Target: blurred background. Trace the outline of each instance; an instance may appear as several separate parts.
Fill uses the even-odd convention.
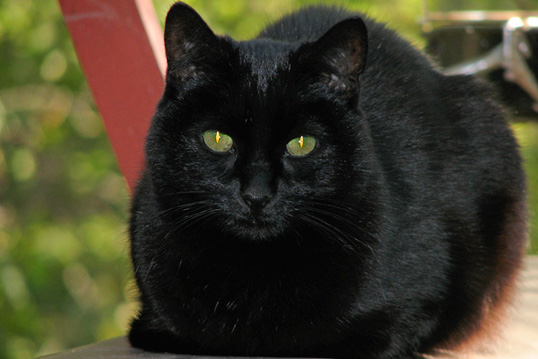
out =
[[[127,227],[129,195],[78,62],[56,1],[0,0],[0,359],[27,359],[95,341],[125,334],[130,320],[137,308],[136,297],[128,255]],[[239,40],[251,38],[266,24],[284,14],[306,4],[334,2],[297,0],[192,0],[187,2],[195,8],[218,34],[226,33]],[[364,0],[360,2],[340,0],[336,2],[350,9],[365,11],[372,16],[385,21],[419,48],[426,46],[419,21],[423,11],[421,0]],[[538,121],[514,122],[513,127],[520,143],[529,179],[531,216],[531,242],[528,253],[538,254]],[[444,9],[513,9],[536,5],[533,0],[515,2],[494,0],[472,1],[448,1]],[[155,0],[158,17],[163,21],[172,0]],[[443,9],[441,1],[431,1],[432,8]]]

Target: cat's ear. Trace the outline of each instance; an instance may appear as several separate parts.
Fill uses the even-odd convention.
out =
[[[167,15],[165,25],[164,37],[167,60],[168,61],[169,73],[181,78],[190,77],[194,76],[196,72],[200,71],[200,65],[204,64],[205,60],[215,56],[214,52],[218,44],[218,38],[195,10],[188,5],[177,1],[170,9]]]
[[[365,66],[367,51],[367,29],[362,19],[358,17],[352,17],[338,23],[331,28],[316,41],[306,48],[298,50],[304,52],[301,57],[303,61],[307,61],[310,68],[321,82],[332,91],[342,95],[354,96],[358,90],[358,79]]]

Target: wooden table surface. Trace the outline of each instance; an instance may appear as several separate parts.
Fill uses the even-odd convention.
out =
[[[538,256],[528,256],[525,262],[525,268],[522,274],[519,286],[520,291],[513,309],[511,318],[506,324],[503,335],[496,346],[491,348],[488,353],[476,354],[469,358],[476,359],[488,359],[492,358],[515,359],[538,359]]]
[[[525,262],[525,269],[520,280],[520,292],[511,318],[506,324],[503,336],[494,346],[489,346],[487,350],[463,355],[449,355],[445,358],[494,359],[538,359],[538,256],[528,256]],[[41,359],[167,359],[211,358],[207,357],[163,353],[159,354],[145,352],[141,350],[130,347],[125,337],[120,337],[84,346],[56,354],[41,357]]]

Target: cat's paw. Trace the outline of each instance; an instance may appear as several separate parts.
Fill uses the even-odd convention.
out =
[[[151,328],[143,319],[135,319],[129,332],[128,339],[132,346],[144,350],[154,352],[166,352],[188,354],[192,352],[192,346],[186,345],[186,343],[178,337],[167,331]]]

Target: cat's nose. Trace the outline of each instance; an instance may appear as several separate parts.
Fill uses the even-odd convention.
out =
[[[244,193],[243,195],[243,199],[252,210],[257,211],[261,210],[262,209],[270,202],[271,196],[268,194],[248,193]]]
[[[267,173],[259,172],[252,177],[247,183],[242,190],[242,197],[245,203],[254,211],[259,211],[265,207],[271,200],[273,193],[270,187],[270,179]]]

